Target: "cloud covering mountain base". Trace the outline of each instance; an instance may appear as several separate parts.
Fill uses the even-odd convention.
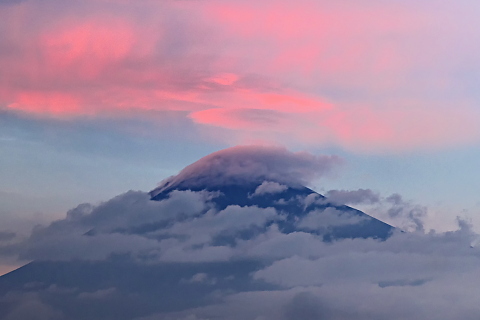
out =
[[[0,278],[0,319],[50,319],[229,319],[236,320],[259,319],[403,319],[420,317],[424,319],[476,319],[480,314],[480,309],[475,299],[479,284],[478,277],[480,252],[469,245],[477,236],[464,224],[458,231],[441,234],[395,233],[385,241],[370,239],[345,239],[327,243],[319,236],[302,231],[284,234],[273,225],[267,231],[250,240],[240,240],[236,246],[220,246],[206,245],[177,247],[160,242],[156,250],[165,252],[164,258],[177,261],[161,261],[148,255],[149,246],[142,246],[142,242],[134,242],[130,248],[109,247],[105,237],[85,243],[93,251],[104,251],[94,259],[65,258],[61,261],[37,261]],[[192,238],[200,239],[204,229],[200,228],[196,233],[192,227]],[[237,218],[233,215],[229,223],[231,231]],[[65,247],[79,249],[66,242]],[[113,253],[123,251],[129,249],[131,253]],[[137,236],[124,236],[132,240]]]
[[[306,163],[329,163],[332,158],[293,153],[277,148],[251,149],[244,147],[217,153],[187,168],[177,176],[169,179],[153,193],[130,191],[98,205],[82,204],[68,212],[65,218],[34,229],[29,239],[17,239],[15,234],[4,231],[0,240],[0,258],[9,260],[16,256],[33,262],[0,278],[0,319],[84,319],[187,320],[227,319],[232,320],[361,319],[479,319],[480,308],[476,300],[479,284],[480,252],[473,244],[479,239],[466,222],[459,220],[459,230],[443,233],[426,233],[419,227],[413,232],[403,232],[341,203],[378,203],[382,197],[368,190],[327,192],[331,200],[298,185],[306,181],[296,170]],[[405,207],[399,196],[385,198],[394,208]],[[235,177],[250,177],[246,180],[231,179],[231,171]],[[288,173],[281,177],[271,167]],[[250,176],[241,172],[257,168]],[[238,194],[236,198],[227,195],[233,190]],[[399,216],[402,209],[388,214]],[[406,214],[413,220],[419,216]],[[222,165],[208,167],[213,162]],[[206,181],[210,175],[216,179]]]

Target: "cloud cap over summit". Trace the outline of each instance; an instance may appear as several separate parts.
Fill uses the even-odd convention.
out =
[[[245,184],[271,181],[295,187],[307,185],[314,179],[329,173],[335,167],[342,163],[342,159],[337,156],[330,156],[324,155],[318,156],[305,152],[291,152],[284,148],[272,146],[255,146],[238,146],[218,151],[202,158],[196,162],[183,169],[178,175],[170,177],[162,181],[159,186],[151,192],[152,197],[167,189],[180,188],[194,188],[206,186],[221,186],[235,184]]]

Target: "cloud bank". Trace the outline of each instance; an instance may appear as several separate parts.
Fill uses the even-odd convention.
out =
[[[396,232],[385,241],[357,238],[325,242],[319,234],[309,232],[338,224],[355,224],[358,217],[335,213],[332,208],[312,211],[296,223],[298,229],[286,234],[278,228],[285,219],[285,213],[273,207],[241,206],[233,205],[219,211],[212,200],[219,194],[203,191],[173,191],[163,201],[151,201],[148,193],[131,191],[98,205],[83,204],[69,211],[64,219],[34,230],[30,238],[22,242],[11,243],[13,234],[2,232],[4,242],[0,243],[0,256],[19,254],[22,258],[63,264],[63,269],[81,265],[83,269],[93,268],[140,268],[152,277],[157,267],[166,278],[162,280],[135,280],[138,285],[134,292],[124,285],[107,283],[89,287],[64,283],[26,283],[21,289],[0,291],[0,315],[7,320],[30,316],[34,319],[111,319],[161,320],[174,319],[284,320],[297,319],[400,319],[420,317],[427,320],[476,319],[480,314],[480,309],[475,298],[479,283],[478,279],[480,250],[470,245],[479,238],[466,223],[461,222],[457,231],[442,233]],[[333,195],[352,196],[352,201],[377,199],[367,190],[328,192]],[[71,305],[88,305],[92,313],[78,311],[72,314]],[[404,203],[399,196],[385,199],[396,208]],[[119,306],[132,306],[129,311],[111,312]],[[181,297],[166,304],[157,302],[177,295]],[[284,199],[285,203],[296,201],[304,204],[306,199]],[[136,269],[125,280],[138,276]],[[158,288],[154,295],[149,289],[152,285]],[[122,259],[129,261],[125,266]]]

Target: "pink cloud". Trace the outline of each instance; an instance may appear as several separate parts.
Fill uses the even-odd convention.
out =
[[[71,72],[77,76],[87,79],[94,79],[100,77],[106,70],[109,66],[128,57],[131,52],[134,45],[136,36],[132,28],[126,22],[119,19],[113,19],[107,20],[98,18],[92,21],[73,22],[71,26],[63,24],[59,26],[60,30],[50,31],[40,36],[41,46],[42,47],[45,61],[53,70],[60,73]]]
[[[359,151],[408,151],[416,148],[441,148],[478,141],[480,136],[476,125],[480,119],[474,108],[476,96],[463,94],[464,89],[453,76],[457,70],[465,70],[461,61],[474,62],[471,43],[459,40],[463,29],[457,25],[462,23],[448,16],[448,9],[440,7],[430,11],[407,3],[381,3],[370,0],[368,3],[302,0],[293,4],[287,1],[143,1],[141,4],[129,1],[85,1],[55,7],[55,2],[45,5],[39,4],[35,0],[1,8],[0,25],[6,39],[0,44],[0,107],[44,116],[73,117],[80,115],[128,116],[134,110],[184,111],[200,128],[225,128],[225,140],[241,139],[321,145],[332,144]],[[458,5],[454,14],[468,20],[468,8]],[[480,36],[469,32],[471,42],[479,40]],[[458,22],[454,29],[446,27],[446,23]],[[436,35],[442,33],[442,41],[438,41]]]
[[[214,76],[214,77],[207,79],[206,80],[206,81],[210,81],[217,84],[225,86],[229,86],[234,84],[239,78],[238,75],[231,73],[222,73],[224,74],[219,74]]]
[[[8,105],[8,108],[13,109],[18,109],[24,111],[33,113],[74,114],[85,113],[79,101],[77,98],[66,93],[58,92],[35,92],[31,91],[29,92],[20,92],[15,98],[15,102]]]

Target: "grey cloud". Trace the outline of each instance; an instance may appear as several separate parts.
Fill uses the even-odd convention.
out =
[[[287,258],[278,260],[268,267],[255,273],[255,278],[291,288],[298,286],[317,286],[347,284],[376,284],[383,287],[387,284],[391,286],[404,286],[408,284],[421,286],[433,283],[438,283],[450,278],[463,283],[462,276],[473,277],[479,270],[480,251],[470,248],[469,243],[475,235],[470,229],[464,228],[457,231],[442,234],[398,233],[383,242],[362,239],[342,240],[330,245],[325,244],[315,238],[309,238],[311,252],[298,251]]]
[[[329,227],[352,225],[362,222],[363,217],[331,208],[311,211],[304,217],[296,221],[297,232],[286,234],[279,231],[278,226],[287,217],[273,208],[230,206],[218,212],[210,202],[217,194],[210,192],[196,192],[188,191],[172,191],[167,198],[161,201],[150,201],[147,193],[130,191],[97,206],[83,204],[68,212],[66,219],[54,222],[49,226],[36,228],[28,240],[14,245],[1,247],[2,255],[19,253],[22,259],[56,260],[83,259],[105,259],[112,254],[130,254],[156,261],[226,261],[235,257],[246,257],[274,259],[287,258],[297,254],[303,257],[318,257],[329,250],[323,243],[321,236],[316,236],[306,232],[311,230],[318,232]],[[315,194],[312,199],[304,199],[305,205],[318,201],[325,201]],[[358,245],[357,249],[366,250],[362,242],[351,242]],[[474,237],[467,240],[471,246],[476,241]],[[394,237],[387,242],[393,245],[398,237]],[[396,206],[404,205],[397,197]],[[444,243],[438,247],[444,248],[448,244]]]
[[[66,218],[52,223],[46,227],[36,227],[29,239],[14,246],[0,248],[0,253],[19,253],[21,259],[52,260],[93,259],[105,259],[112,254],[131,254],[135,256],[141,256],[160,261],[223,261],[237,254],[231,247],[237,243],[237,237],[243,232],[252,236],[261,232],[266,224],[283,220],[284,216],[272,208],[230,206],[220,211],[215,210],[209,201],[217,194],[210,192],[175,191],[162,201],[151,201],[147,193],[130,191],[97,206],[83,204],[69,211]],[[228,241],[225,245],[214,244],[219,241]]]
[[[310,230],[317,230],[332,227],[348,225],[352,225],[360,223],[369,218],[366,216],[359,216],[354,214],[350,212],[341,211],[337,209],[329,207],[324,210],[314,210],[309,212],[307,216],[300,220],[297,226],[300,228]]]
[[[313,234],[304,232],[295,232],[287,234],[281,233],[276,225],[272,225],[265,233],[260,235],[256,238],[245,242],[244,243],[240,242],[239,249],[243,250],[245,255],[249,257],[269,259],[275,260],[294,256],[296,255],[304,257],[320,256],[322,251],[325,250],[325,244],[322,239],[322,238]]]
[[[273,208],[244,207],[234,206],[230,206],[219,212],[210,211],[201,217],[196,219],[180,222],[167,229],[159,231],[162,234],[170,237],[177,236],[185,240],[167,240],[160,242],[164,252],[160,260],[173,261],[193,261],[224,260],[230,258],[234,255],[240,253],[227,245],[214,245],[213,240],[218,237],[232,237],[235,239],[242,230],[257,230],[262,227],[269,221],[278,221],[284,218]],[[201,249],[192,249],[196,247]],[[237,239],[234,244],[239,240]]]
[[[241,207],[237,205],[233,205],[215,214],[211,211],[205,215],[198,219],[176,225],[171,230],[176,233],[177,228],[186,232],[190,230],[198,230],[199,233],[215,234],[224,230],[235,231],[247,228],[251,226],[263,226],[267,220],[279,218],[277,211],[273,208],[260,208],[255,206],[249,207]]]
[[[264,267],[253,269],[249,280],[254,282],[272,284],[272,289],[250,290],[246,292],[237,292],[239,283],[233,280],[230,290],[225,290],[225,273],[202,270],[194,272],[178,281],[177,285],[185,290],[193,290],[191,286],[211,288],[212,300],[205,305],[169,313],[155,314],[138,318],[143,320],[192,319],[220,319],[243,320],[252,319],[275,320],[304,319],[390,319],[397,320],[419,316],[427,320],[449,320],[457,316],[463,319],[475,319],[480,313],[474,298],[478,287],[480,251],[470,248],[469,244],[476,234],[463,222],[459,230],[446,233],[397,233],[385,241],[376,241],[372,239],[347,239],[326,244],[320,237],[305,232],[281,233],[274,224],[264,232],[249,240],[239,240],[236,247],[217,247],[209,245],[210,235],[200,242],[206,244],[200,249],[191,251],[193,257],[182,251],[188,242],[166,239],[161,250],[177,250],[177,260],[198,261],[218,260],[219,255],[226,253],[223,261],[242,261],[243,257],[253,257],[270,262]],[[241,229],[252,224],[261,224],[264,215],[275,214],[255,208],[232,207],[224,211],[218,222],[210,222],[221,230]],[[86,301],[90,299],[102,300],[106,304],[122,300],[108,300],[119,296],[116,290],[109,286],[95,290],[79,292],[70,289],[69,294]],[[186,225],[190,221],[202,220],[197,217],[191,219],[177,222],[181,227],[171,229],[183,234],[189,232],[198,240],[199,234],[206,233],[207,220]],[[244,212],[249,217],[243,225],[238,220]],[[458,302],[445,301],[446,292]],[[44,310],[56,310],[43,301],[36,301],[49,307]],[[131,235],[119,234],[131,240]],[[274,288],[279,284],[283,289]],[[55,294],[52,288],[49,294]]]
[[[290,288],[300,286],[332,284],[349,282],[354,283],[379,283],[411,282],[422,279],[438,278],[450,273],[462,270],[477,271],[478,269],[472,267],[480,260],[475,257],[459,259],[455,258],[452,259],[435,255],[423,255],[404,253],[395,253],[385,252],[379,253],[371,252],[363,253],[348,252],[313,260],[305,258],[295,257],[277,261],[269,267],[256,273],[255,278]]]
[[[396,193],[391,195],[386,198],[386,201],[396,205],[399,204],[403,203],[403,200],[401,195]]]
[[[405,200],[400,194],[395,194],[385,197],[369,189],[359,189],[357,190],[330,190],[325,193],[327,199],[305,199],[306,205],[316,202],[329,201],[340,204],[357,205],[362,205],[365,212],[370,214],[381,220],[385,221],[401,229],[411,231],[415,230],[420,231],[424,229],[424,225],[423,220],[427,214],[428,208]]]
[[[366,284],[342,284],[337,286],[308,287],[301,287],[280,291],[276,290],[239,293],[226,296],[224,303],[201,308],[191,309],[177,314],[165,314],[147,317],[141,320],[217,319],[236,320],[276,320],[309,319],[376,320],[390,319],[396,320],[421,318],[427,320],[449,320],[459,318],[473,320],[480,315],[480,310],[468,296],[472,291],[472,286],[468,286],[465,293],[460,295],[466,300],[452,301],[444,297],[446,287],[442,287],[442,292],[434,292],[440,287],[411,287],[408,292],[405,287],[393,287],[383,288]],[[459,291],[449,291],[448,296],[457,295]],[[441,285],[446,286],[447,282]]]
[[[380,204],[380,208],[376,209],[377,212],[381,212],[385,215],[387,219],[391,219],[392,221],[396,221],[397,225],[402,229],[411,231],[413,230],[422,231],[424,228],[424,224],[423,220],[427,214],[427,207],[412,203],[409,201],[405,201],[401,195],[397,194],[392,194],[386,198]]]
[[[153,251],[160,246],[157,241],[136,235],[126,235],[115,233],[113,234],[102,234],[94,236],[74,235],[57,235],[37,237],[26,242],[21,249],[20,258],[26,260],[72,260],[76,259],[93,260],[104,260],[112,254],[131,253],[140,254],[140,253]]]
[[[66,224],[81,225],[87,228],[94,228],[102,230],[106,228],[110,231],[116,228],[131,228],[135,226],[178,218],[186,215],[197,214],[207,209],[208,204],[207,202],[214,194],[207,192],[175,191],[171,193],[166,201],[151,201],[149,196],[146,192],[130,191],[95,207],[88,204],[81,205],[67,214],[67,219],[59,222],[61,229],[65,229]],[[50,226],[50,232],[56,227],[55,223]]]
[[[53,222],[47,227],[38,226],[33,231],[29,239],[14,246],[0,248],[6,253],[8,250],[19,252],[22,259],[59,260],[80,258],[87,259],[104,259],[113,253],[142,253],[154,251],[160,249],[161,245],[154,237],[145,236],[150,232],[167,227],[174,221],[181,221],[189,217],[200,214],[210,209],[209,200],[216,194],[207,192],[176,191],[171,193],[168,199],[160,202],[152,201],[147,193],[130,191],[97,206],[89,204],[83,204],[69,211],[65,219]]]

